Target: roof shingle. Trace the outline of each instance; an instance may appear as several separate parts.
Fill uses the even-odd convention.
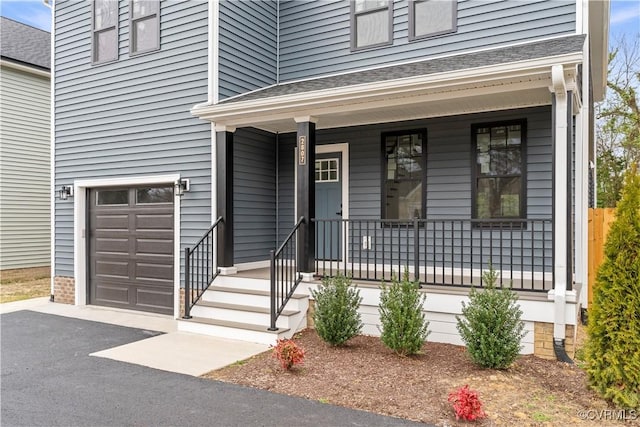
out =
[[[345,87],[358,84],[378,82],[473,68],[573,53],[582,51],[585,38],[584,34],[565,37],[484,51],[416,62],[332,76],[289,83],[284,83],[221,101],[221,104],[253,100],[309,92],[326,89]]]
[[[51,33],[13,20],[5,17],[0,17],[0,56],[4,59],[15,61],[26,65],[30,65],[49,70],[51,58]]]

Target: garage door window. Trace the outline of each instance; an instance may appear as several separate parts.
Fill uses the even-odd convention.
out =
[[[128,190],[124,189],[119,190],[101,190],[97,192],[96,203],[98,206],[109,205],[128,205],[128,194],[129,196]]]
[[[141,188],[137,189],[136,193],[137,203],[141,204],[172,203],[174,195],[173,194],[173,187],[162,187],[160,188],[157,187],[153,188]]]

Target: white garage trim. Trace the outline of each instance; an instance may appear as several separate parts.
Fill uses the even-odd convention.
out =
[[[84,180],[74,180],[74,266],[75,288],[75,305],[87,305],[87,242],[86,238],[87,210],[87,204],[86,189],[93,188],[123,186],[134,186],[150,184],[172,184],[180,179],[180,174],[169,174],[165,175],[141,176]],[[180,302],[180,197],[174,193],[174,317],[179,318]]]

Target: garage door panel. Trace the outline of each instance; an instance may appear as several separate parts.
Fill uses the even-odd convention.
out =
[[[145,288],[137,288],[136,298],[138,306],[142,309],[149,311],[165,312],[166,314],[170,314],[173,312],[167,308],[173,306],[173,292],[160,291],[155,289]]]
[[[136,262],[136,279],[143,280],[161,280],[169,282],[173,280],[173,265],[166,265],[155,263],[150,263]]]
[[[96,230],[120,230],[125,231],[129,229],[129,215],[126,213],[122,214],[118,214],[100,215],[101,214],[96,215],[93,223]]]
[[[157,239],[141,238],[137,237],[136,240],[136,251],[137,255],[167,255],[171,257],[173,256],[173,243],[172,239]]]
[[[96,277],[103,277],[118,278],[128,280],[129,278],[129,261],[114,261],[100,260],[95,262],[95,273]]]
[[[90,280],[89,299],[90,303],[140,310],[172,314],[174,302],[174,256],[173,205],[169,203],[157,203],[120,205],[96,204],[96,195],[94,190],[90,190],[89,219],[89,252]],[[128,190],[130,203],[135,199],[136,187]],[[106,194],[110,189],[99,190]]]
[[[102,237],[96,236],[95,247],[95,252],[102,254],[110,254],[115,255],[128,256],[129,248],[129,238],[112,238]]]
[[[114,284],[104,283],[97,287],[96,292],[96,299],[98,302],[107,303],[110,305],[128,305],[130,288],[128,285],[120,285]]]
[[[173,228],[173,214],[153,214],[145,213],[143,214],[136,214],[135,219],[135,226],[138,231],[143,230],[155,230],[153,231],[172,230]]]

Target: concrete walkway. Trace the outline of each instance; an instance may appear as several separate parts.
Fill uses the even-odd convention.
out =
[[[46,297],[8,303],[0,304],[0,313],[8,313],[25,310],[128,327],[165,333],[154,337],[95,352],[90,355],[154,368],[166,371],[195,376],[199,376],[212,370],[220,368],[268,350],[269,346],[240,341],[217,338],[177,331],[177,321],[169,316],[94,306],[75,306],[66,304],[52,303]]]
[[[157,339],[173,334],[85,320],[68,316],[74,310],[66,311],[67,316],[45,313],[62,310],[56,305],[37,305],[29,310],[12,310],[4,306],[0,321],[2,344],[0,348],[0,415],[3,427],[12,426],[234,426],[405,426],[418,424],[403,420],[263,391],[151,368],[90,355],[149,341],[149,347],[139,347],[136,351],[166,351],[168,344]],[[76,314],[84,316],[90,311],[79,307]],[[183,355],[183,364],[193,363]],[[129,317],[119,313],[110,317]]]

